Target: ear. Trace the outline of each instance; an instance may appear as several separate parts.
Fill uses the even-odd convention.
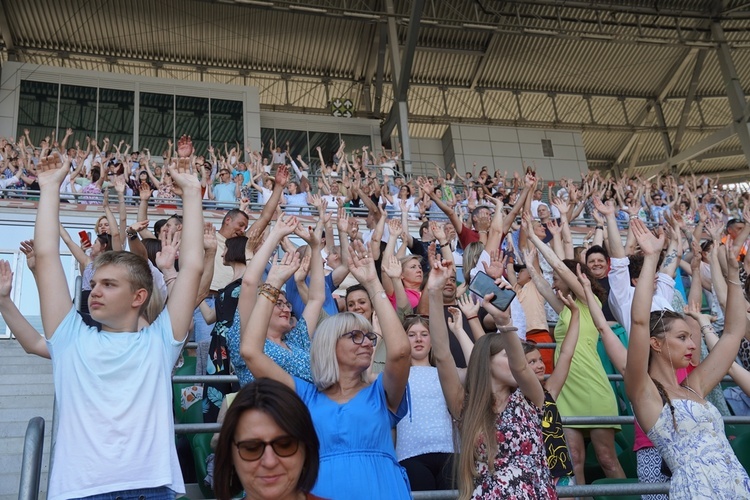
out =
[[[135,309],[140,309],[143,305],[149,298],[149,294],[145,288],[141,288],[136,291],[132,302],[131,307]]]
[[[649,340],[650,346],[657,354],[661,354],[662,344],[662,340],[657,337],[656,337],[651,336]]]
[[[638,278],[631,278],[631,280],[630,280],[633,287],[636,287],[638,282]]]

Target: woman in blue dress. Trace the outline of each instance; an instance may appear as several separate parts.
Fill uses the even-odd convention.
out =
[[[666,310],[650,312],[657,266],[665,237],[656,238],[640,220],[631,220],[631,228],[644,255],[644,261],[636,288],[631,312],[632,322],[624,378],[626,389],[638,422],[659,452],[671,471],[670,499],[750,499],[750,479],[735,455],[725,435],[722,417],[714,406],[705,399],[706,394],[721,381],[736,357],[746,324],[746,303],[740,283],[737,258],[738,248],[727,248],[727,295],[724,333],[711,352],[681,383],[677,383],[676,370],[687,367],[693,355],[698,355],[690,326],[681,314]]]
[[[380,339],[373,331],[372,324],[361,315],[347,312],[334,315],[322,321],[314,332],[311,351],[313,384],[291,376],[264,353],[265,333],[281,286],[300,265],[298,255],[289,254],[271,268],[246,327],[242,332],[241,353],[248,367],[256,377],[268,377],[279,381],[296,391],[309,408],[321,443],[319,477],[312,493],[324,498],[337,499],[411,499],[407,475],[396,459],[391,430],[407,412],[406,392],[410,366],[410,344],[402,326],[378,279],[373,259],[359,241],[351,246],[349,261],[350,272],[366,288],[378,317],[387,351],[384,371],[371,384],[367,376],[375,346]]]

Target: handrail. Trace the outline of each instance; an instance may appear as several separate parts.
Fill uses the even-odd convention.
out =
[[[670,483],[666,482],[660,483],[634,483],[595,484],[587,485],[561,486],[555,487],[560,498],[567,497],[620,496],[631,495],[656,494],[669,494]],[[439,490],[435,491],[428,491],[412,492],[412,498],[415,500],[455,500],[458,496],[458,490]]]
[[[29,420],[24,440],[24,446],[22,459],[20,480],[18,498],[20,500],[38,500],[41,475],[45,422],[42,417],[37,416]]]

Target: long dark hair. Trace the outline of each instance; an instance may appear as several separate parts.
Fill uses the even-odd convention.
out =
[[[240,390],[226,413],[220,434],[215,456],[214,477],[214,492],[218,500],[230,500],[242,491],[243,487],[233,463],[234,436],[241,417],[246,411],[257,410],[269,415],[280,428],[290,436],[298,440],[304,451],[305,457],[301,473],[297,483],[297,490],[308,494],[316,483],[319,467],[319,442],[309,410],[296,393],[284,384],[268,378],[259,378]]]

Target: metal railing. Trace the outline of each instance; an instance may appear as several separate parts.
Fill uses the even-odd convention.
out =
[[[36,500],[39,495],[39,491],[41,476],[45,422],[42,417],[33,417],[29,421],[25,435],[18,498],[20,500]]]

